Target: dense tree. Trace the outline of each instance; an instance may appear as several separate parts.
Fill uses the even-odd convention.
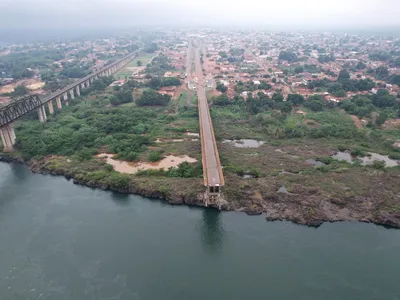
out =
[[[381,52],[377,52],[379,53],[373,53],[369,54],[369,58],[372,60],[379,61],[388,61],[391,57],[391,55],[387,53]]]
[[[223,59],[224,57],[224,59],[228,57],[227,53],[224,51],[220,51],[219,54]]]
[[[214,105],[220,106],[224,106],[233,104],[235,103],[231,100],[229,98],[226,94],[223,94],[217,97],[212,98]]]
[[[333,55],[321,55],[318,57],[318,61],[321,63],[325,63],[333,61],[335,61],[335,59]]]
[[[29,89],[23,85],[17,85],[14,89],[14,90],[10,95],[13,99],[21,97],[27,95],[29,93]]]
[[[377,67],[374,72],[375,73],[375,77],[378,79],[386,79],[388,77],[389,73],[388,68],[383,66],[379,66],[381,67]]]
[[[304,71],[304,67],[302,66],[299,66],[295,67],[294,72],[297,74],[305,72]]]
[[[303,96],[298,94],[289,94],[287,98],[287,101],[291,103],[295,106],[298,106],[304,103],[304,99],[305,100]]]
[[[375,106],[383,108],[386,107],[391,107],[395,105],[397,101],[396,102],[396,97],[392,95],[385,89],[379,89],[376,94],[375,93],[372,97],[372,102]]]
[[[290,51],[281,51],[279,55],[279,60],[285,60],[289,62],[296,62],[298,59],[297,55],[294,53]]]
[[[320,101],[316,100],[313,100],[305,102],[304,106],[314,111],[322,111],[323,109],[323,103]]]
[[[291,112],[292,110],[292,104],[288,102],[284,102],[286,103],[283,103],[281,107],[281,111],[283,114],[287,114]]]
[[[159,49],[157,44],[153,42],[154,43],[148,44],[149,45],[145,46],[144,51],[148,53],[153,53],[157,51]]]
[[[137,61],[137,66],[139,66],[139,67],[143,65],[143,62],[140,60]]]
[[[399,86],[400,86],[400,75],[396,74],[394,75],[393,75],[389,78],[389,82],[393,84],[395,84]]]
[[[170,60],[167,56],[163,55],[159,55],[153,59],[151,63],[146,66],[146,73],[149,74],[153,74],[159,76],[163,76],[165,72],[170,71],[174,69],[170,64]]]
[[[350,75],[348,71],[345,69],[343,69],[339,72],[338,79],[336,80],[341,81],[342,81],[350,79]]]
[[[268,90],[272,88],[272,86],[265,81],[261,81],[259,86],[258,87],[259,89],[264,90]]]
[[[8,54],[0,57],[0,74],[4,73],[3,76],[6,77],[11,77],[16,79],[27,78],[31,77],[35,74],[27,68],[47,68],[51,67],[54,61],[60,60],[64,58],[64,54],[60,50],[45,49],[47,50],[42,50],[26,51]]]
[[[341,83],[337,82],[335,83],[334,83],[328,88],[328,92],[332,94],[334,94],[339,91],[343,90],[343,87]]]
[[[162,87],[162,79],[158,77],[153,77],[149,82],[149,87],[151,87],[153,89],[157,89],[161,87]]]
[[[388,115],[386,113],[382,112],[381,112],[377,118],[376,121],[376,125],[380,126],[384,124],[388,118]]]
[[[283,102],[284,98],[282,94],[278,92],[277,94],[277,92],[272,95],[272,100],[275,102]]]
[[[225,93],[227,90],[228,89],[224,84],[218,83],[216,87],[217,90],[223,93]]]
[[[139,106],[152,106],[167,105],[172,97],[168,95],[163,95],[156,92],[152,90],[148,91],[144,91],[142,95],[139,99],[136,100],[136,104]]]
[[[356,69],[361,70],[366,68],[366,64],[364,62],[360,61],[359,61],[356,66]]]

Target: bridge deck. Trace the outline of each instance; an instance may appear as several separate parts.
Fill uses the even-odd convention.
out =
[[[209,187],[216,186],[224,186],[224,179],[221,166],[212,123],[208,104],[205,92],[204,81],[200,59],[200,53],[199,49],[196,49],[195,56],[195,66],[197,81],[196,87],[197,91],[199,115],[200,130],[202,150],[202,157],[204,177],[204,185]]]

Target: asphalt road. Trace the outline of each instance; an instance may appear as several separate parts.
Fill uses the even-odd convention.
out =
[[[200,59],[200,50],[197,48],[195,52],[195,73],[198,80],[196,87],[197,92],[200,123],[201,128],[200,129],[202,149],[204,180],[205,185],[209,186],[224,185],[224,180],[220,163],[218,151],[214,135],[213,127],[210,115],[207,99],[206,100],[205,86]]]

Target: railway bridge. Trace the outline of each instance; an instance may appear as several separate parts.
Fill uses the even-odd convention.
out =
[[[65,87],[45,96],[33,95],[19,99],[1,108],[0,109],[0,134],[3,146],[4,146],[4,152],[12,152],[16,140],[16,136],[13,127],[13,122],[24,115],[36,110],[38,114],[40,122],[44,123],[47,119],[46,106],[48,107],[48,111],[50,114],[54,114],[54,100],[57,109],[61,110],[63,105],[67,106],[69,105],[68,100],[80,95],[80,89],[88,87],[92,84],[93,81],[103,76],[109,76],[117,71],[121,69],[137,56],[138,51],[131,53],[120,59],[101,68]]]
[[[206,96],[206,92],[205,88],[206,84],[203,74],[201,62],[201,56],[199,46],[195,47],[191,42],[189,47],[194,47],[194,65],[195,71],[192,76],[195,78],[189,78],[189,81],[195,81],[198,101],[200,133],[202,152],[202,160],[204,184],[207,188],[205,195],[205,203],[206,207],[210,202],[212,202],[220,207],[221,193],[221,188],[225,183],[221,165],[216,141],[208,103]]]

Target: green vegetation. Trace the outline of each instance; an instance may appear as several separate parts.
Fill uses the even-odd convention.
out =
[[[279,59],[281,60],[285,60],[289,62],[296,62],[298,59],[297,55],[293,52],[287,51],[281,51],[279,55]]]
[[[152,162],[156,162],[161,160],[163,158],[162,153],[161,151],[151,151],[148,157],[148,160]]]
[[[173,86],[177,86],[181,85],[181,81],[176,77],[152,77],[148,83],[148,86],[153,89],[158,89],[164,87]]]
[[[18,53],[13,53],[0,57],[0,74],[4,72],[4,77],[11,77],[17,79],[31,77],[34,73],[27,68],[47,68],[51,66],[54,61],[60,60],[64,58],[64,56],[61,51],[57,50],[41,50],[39,51],[29,51]]]
[[[147,64],[146,71],[147,75],[148,74],[159,76],[163,76],[165,72],[174,70],[174,68],[168,63],[170,63],[170,59],[166,56],[162,55],[158,55],[160,56],[155,57],[150,64]]]
[[[148,170],[141,170],[136,173],[137,176],[158,176],[175,177],[186,178],[197,177],[201,177],[202,175],[202,167],[201,163],[189,164],[188,162],[184,162],[180,164],[179,164],[177,168],[169,168],[168,171],[164,171],[163,169],[153,170],[152,169]]]
[[[132,74],[133,72],[131,68],[137,68],[142,66],[146,66],[147,64],[151,62],[152,58],[156,54],[148,53],[143,52],[145,53],[140,53],[129,63],[121,70],[115,75],[116,79],[124,79],[128,78],[133,75]]]
[[[10,94],[11,98],[15,99],[26,95],[29,93],[29,89],[27,88],[23,85],[19,85],[15,87],[14,91]]]
[[[168,95],[163,95],[156,92],[152,90],[148,91],[144,91],[141,97],[135,101],[138,106],[156,106],[167,105],[172,97]]]

